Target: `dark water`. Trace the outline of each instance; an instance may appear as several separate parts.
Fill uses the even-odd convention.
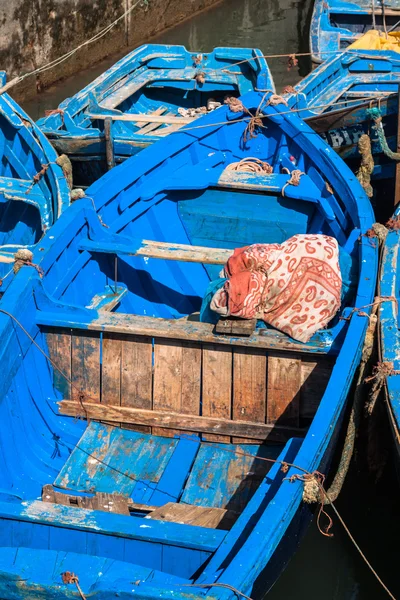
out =
[[[293,1],[287,0],[226,0],[217,7],[157,37],[154,42],[183,44],[191,51],[207,52],[216,46],[247,46],[260,48],[264,54],[283,54],[295,52],[308,52],[308,28],[312,7],[312,0]],[[357,457],[348,476],[337,506],[360,546],[394,595],[400,597],[400,555],[398,549],[400,538],[400,499],[390,449],[386,445],[390,438],[383,410],[382,418],[377,421],[375,439],[380,440],[373,452],[374,461],[383,464],[383,473],[379,479],[369,473],[367,466],[365,436],[358,442]],[[376,582],[338,522],[334,517],[334,537],[328,538],[320,534],[314,521],[300,548],[283,575],[268,596],[268,600],[383,600],[389,597]],[[54,108],[67,96],[72,95],[111,65],[119,57],[114,57],[43,93],[37,100],[24,105],[33,118],[38,118],[46,108]],[[293,85],[311,69],[309,58],[302,58],[297,69],[287,71],[287,59],[277,58],[269,61],[278,92],[287,84]]]

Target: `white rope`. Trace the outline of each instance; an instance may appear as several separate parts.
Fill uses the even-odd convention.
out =
[[[44,72],[57,66],[67,60],[83,47],[87,46],[100,39],[108,33],[123,19],[140,4],[144,4],[147,6],[148,0],[136,0],[138,1],[127,10],[114,21],[92,37],[76,47],[62,56],[30,72],[24,74],[13,79],[0,89],[0,95],[7,91],[11,87],[15,85],[30,76]]]

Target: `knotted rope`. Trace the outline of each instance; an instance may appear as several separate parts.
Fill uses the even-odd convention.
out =
[[[42,169],[37,173],[33,176],[32,182],[28,189],[26,190],[25,194],[28,194],[32,189],[40,180],[45,174],[47,171],[50,165],[50,163],[46,163],[48,164],[42,164]]]
[[[374,162],[371,149],[371,140],[367,134],[363,134],[360,138],[358,144],[358,149],[362,157],[361,164],[358,170],[356,175],[363,188],[365,192],[368,197],[373,197],[373,189],[371,185],[371,176],[373,172],[374,168]]]
[[[253,157],[248,157],[236,162],[229,164],[226,168],[227,171],[231,171],[252,173],[263,174],[271,174],[273,171],[273,167],[269,163]]]
[[[249,140],[257,137],[256,128],[260,128],[263,127],[263,123],[262,119],[266,116],[261,113],[262,106],[275,106],[279,104],[283,104],[287,106],[286,100],[281,96],[272,93],[266,102],[265,100],[266,96],[272,92],[272,90],[266,90],[254,115],[244,105],[238,98],[230,97],[225,98],[224,103],[228,105],[231,111],[235,113],[244,113],[248,115],[250,119],[243,133],[243,140],[245,144]]]
[[[400,374],[400,370],[395,370],[392,362],[378,362],[376,366],[372,369],[372,375],[364,379],[366,383],[373,382],[366,407],[366,412],[368,416],[371,416],[374,410],[376,401],[383,386],[385,382],[387,377]]]
[[[79,578],[72,572],[66,571],[61,574],[61,576],[63,583],[67,585],[71,584],[75,584],[76,587],[80,595],[82,600],[87,600],[80,586],[79,582]]]
[[[22,248],[17,251],[14,256],[15,261],[13,267],[13,271],[16,275],[23,266],[29,266],[34,267],[37,271],[40,277],[44,276],[41,268],[36,264],[32,262],[33,254],[30,250]]]
[[[285,190],[287,186],[291,185],[298,186],[300,182],[301,175],[305,175],[305,173],[298,169],[294,169],[291,173],[286,167],[282,169],[283,172],[287,172],[290,176],[289,180],[287,181],[283,187],[281,192],[283,197],[285,196]]]
[[[399,161],[400,159],[400,153],[392,151],[389,147],[386,138],[382,122],[382,113],[378,107],[373,107],[366,110],[367,113],[373,121],[374,121],[381,149],[381,150],[385,155],[394,160]]]

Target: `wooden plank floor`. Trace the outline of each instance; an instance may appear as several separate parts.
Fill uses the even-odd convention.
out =
[[[197,506],[223,508],[240,512],[246,504],[271,466],[268,462],[257,460],[256,456],[276,458],[281,450],[281,446],[235,445],[201,443],[197,438],[185,436],[178,438],[156,436],[110,426],[104,423],[91,422],[74,450],[54,482],[56,488],[71,491],[92,493],[96,492],[121,494],[131,499],[134,503],[156,506],[162,506],[170,502],[179,502]],[[245,452],[247,456],[238,455]]]

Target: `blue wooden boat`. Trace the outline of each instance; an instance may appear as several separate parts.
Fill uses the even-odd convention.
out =
[[[268,66],[260,51],[256,49],[236,48],[217,48],[209,53],[188,52],[183,46],[149,44],[140,47],[130,53],[76,95],[63,101],[57,110],[45,118],[40,119],[38,123],[58,152],[68,154],[73,164],[74,182],[81,187],[94,182],[107,170],[198,117],[204,111],[224,102],[225,96],[239,96],[254,89],[267,90],[274,89]]]
[[[388,146],[390,151],[397,152],[398,120],[398,97],[400,81],[400,55],[393,51],[380,51],[350,50],[337,56],[333,56],[303,79],[286,98],[290,107],[298,112],[301,117],[305,119],[312,129],[321,135],[349,165],[354,170],[358,169],[361,157],[358,145],[360,138],[364,133],[370,136],[371,148],[375,164],[373,174],[373,179],[394,179],[396,164],[392,157],[385,155],[377,133],[376,118],[380,118]]]
[[[383,251],[378,293],[381,298],[388,298],[379,306],[379,320],[381,360],[379,376],[386,376],[385,402],[389,418],[389,422],[393,437],[393,445],[395,453],[395,463],[398,476],[400,476],[400,407],[399,396],[400,384],[399,375],[400,371],[399,358],[399,347],[400,343],[398,319],[399,283],[399,249],[400,241],[398,225],[400,212],[399,207],[394,213],[392,221],[388,223],[389,228]]]
[[[57,154],[39,128],[8,94],[0,94],[0,246],[3,251],[0,266],[0,279],[10,269],[8,261],[13,262],[13,255],[19,248],[32,246],[40,239],[46,229],[54,223],[64,209],[69,205],[70,197],[69,188],[62,169],[56,162]],[[6,84],[6,74],[0,71],[0,88]]]
[[[315,0],[310,27],[310,48],[313,62],[320,63],[329,59],[337,53],[343,51],[364,34],[373,29],[381,31],[390,30],[395,26],[398,31],[400,16],[400,2],[396,0],[373,1],[367,0]]]
[[[92,599],[127,598],[236,598],[235,589],[256,599],[264,596],[294,552],[312,516],[312,506],[303,503],[303,482],[290,476],[303,473],[295,467],[282,468],[280,461],[293,463],[310,472],[328,470],[340,430],[349,390],[360,356],[369,317],[352,309],[373,301],[378,249],[364,234],[374,221],[372,209],[356,178],[336,154],[284,105],[271,106],[269,97],[253,92],[241,98],[247,112],[231,112],[227,106],[202,118],[197,129],[185,128],[107,173],[62,215],[35,251],[34,261],[41,264],[42,274],[27,266],[18,271],[0,305],[0,358],[4,375],[0,381],[0,598],[77,598],[77,583],[85,596]],[[273,329],[254,329],[245,335],[199,321],[197,316],[206,288],[234,248],[255,242],[283,242],[295,232],[333,235],[355,264],[354,291],[333,323],[303,344]],[[274,169],[269,175],[231,170],[234,163],[248,157],[270,162]],[[249,131],[249,112],[269,125]],[[303,171],[297,186],[289,182],[295,170]]]

